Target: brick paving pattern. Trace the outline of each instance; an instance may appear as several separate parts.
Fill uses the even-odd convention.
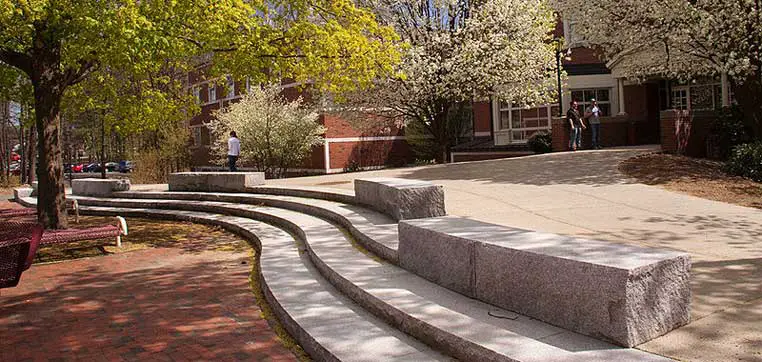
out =
[[[203,360],[226,361],[295,361],[296,357],[281,344],[267,322],[262,318],[249,285],[251,266],[249,253],[209,251],[190,252],[181,248],[157,248],[106,256],[34,266],[24,274],[18,287],[0,290],[0,361],[191,361]]]

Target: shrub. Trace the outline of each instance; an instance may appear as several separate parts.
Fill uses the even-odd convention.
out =
[[[743,115],[737,106],[725,107],[717,111],[717,118],[712,124],[710,130],[710,142],[716,142],[717,151],[715,155],[707,155],[717,157],[721,159],[727,159],[730,155],[733,148],[738,145],[751,141],[750,133],[745,124],[743,119]]]
[[[530,137],[527,143],[529,148],[534,152],[538,154],[543,153],[548,153],[552,151],[552,137],[550,133],[546,132],[538,132]]]
[[[224,164],[227,159],[227,141],[231,130],[235,130],[241,143],[240,159],[242,164],[252,164],[259,171],[263,171],[268,178],[285,177],[288,169],[298,166],[308,157],[313,147],[322,144],[325,128],[317,122],[319,117],[315,109],[305,103],[301,97],[295,100],[289,101],[281,93],[280,87],[274,85],[263,88],[255,87],[238,102],[216,112],[216,118],[208,125],[214,136],[213,151],[219,164]]]
[[[735,147],[732,151],[730,157],[725,165],[725,171],[731,174],[746,177],[758,182],[762,182],[762,141],[756,141],[758,142],[743,144]]]

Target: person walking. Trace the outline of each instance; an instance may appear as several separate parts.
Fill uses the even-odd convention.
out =
[[[228,141],[228,155],[229,171],[233,172],[237,171],[236,164],[238,158],[240,154],[240,140],[238,139],[235,131],[230,131],[230,137]]]
[[[579,112],[578,107],[578,103],[575,101],[571,101],[571,106],[567,113],[567,119],[569,123],[570,127],[570,131],[569,150],[575,151],[579,148],[581,148],[581,142],[582,130],[586,128]]]
[[[599,149],[603,147],[600,144],[600,122],[601,110],[598,106],[596,101],[593,97],[590,104],[586,109],[584,114],[590,126],[592,133],[592,140],[591,145],[593,149]]]

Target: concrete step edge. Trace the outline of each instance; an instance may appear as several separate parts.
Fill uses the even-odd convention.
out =
[[[282,216],[260,211],[236,209],[236,205],[227,206],[193,203],[180,201],[176,203],[167,202],[161,207],[190,208],[245,217],[253,217],[279,226],[290,231],[306,242],[312,262],[326,279],[354,301],[397,328],[447,353],[464,360],[526,361],[535,360],[521,355],[522,359],[517,359],[498,351],[485,347],[478,342],[458,334],[459,331],[442,330],[433,324],[409,314],[370,293],[343,276],[322,260],[311,246],[310,237],[301,226]],[[535,352],[542,356],[539,360],[545,360],[552,355],[554,360],[570,360],[601,361],[610,359],[612,355],[595,356],[594,354],[578,355],[551,351],[556,347],[548,346],[549,351],[541,351],[545,345],[530,338],[510,332],[506,340],[523,339],[519,344],[532,344]],[[634,350],[622,350],[618,360],[640,360],[661,360],[655,356]]]
[[[326,328],[314,328],[315,321],[311,320],[307,323],[291,316],[295,313],[288,310],[278,298],[279,291],[272,288],[273,280],[278,275],[271,275],[268,281],[266,265],[261,265],[260,280],[266,300],[273,308],[276,315],[287,330],[314,359],[322,361],[374,361],[383,360],[414,361],[424,360],[441,361],[450,359],[434,351],[429,349],[413,338],[400,333],[389,334],[383,338],[388,347],[395,347],[399,358],[392,358],[388,352],[381,357],[369,351],[358,351],[357,346],[362,345],[361,341],[350,343],[356,346],[347,351],[347,340],[330,341],[332,338],[325,336]],[[254,231],[243,227],[241,223],[229,218],[219,218],[219,213],[181,210],[167,209],[157,210],[101,206],[84,206],[81,211],[86,215],[119,215],[131,217],[157,217],[215,225],[255,242],[264,255],[263,243]],[[357,314],[357,318],[363,318],[367,320],[364,324],[367,330],[377,329],[384,324],[369,312],[359,313],[354,309],[347,307]],[[337,290],[323,290],[346,304],[354,304],[351,300]],[[325,306],[312,306],[316,308],[310,319],[320,316],[320,312]],[[266,224],[272,230],[264,234],[271,235],[284,229]],[[323,323],[329,325],[337,315],[321,315],[327,320]],[[323,278],[318,270],[313,270],[309,273],[316,278]],[[333,288],[330,281],[323,283],[316,283]],[[254,220],[244,216],[237,216],[238,218]],[[287,236],[293,240],[292,236],[285,232]],[[315,267],[309,264],[308,270]],[[302,284],[299,288],[308,288]],[[305,325],[310,324],[313,328]]]
[[[128,191],[114,194],[117,196],[126,198],[147,199],[153,198],[183,200],[195,200],[229,202],[238,202],[250,204],[260,204],[273,207],[287,209],[308,214],[329,220],[343,227],[365,248],[377,256],[396,265],[399,259],[396,244],[379,242],[369,235],[374,227],[370,221],[364,225],[359,225],[348,219],[349,211],[340,212],[335,209],[319,206],[308,198],[297,196],[263,194],[227,193],[203,193],[181,192],[150,192]],[[379,212],[360,206],[353,205],[382,217],[387,217]],[[337,208],[347,205],[347,203],[330,200],[325,201],[335,203]],[[93,198],[78,198],[84,206]],[[292,199],[288,200],[276,198],[284,196]],[[389,218],[390,223],[397,223]]]

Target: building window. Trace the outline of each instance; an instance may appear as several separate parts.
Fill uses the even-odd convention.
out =
[[[569,48],[577,47],[583,45],[585,40],[583,36],[581,36],[578,30],[579,28],[577,21],[570,19],[566,19],[564,22],[564,33],[565,41]]]
[[[515,104],[500,102],[499,107],[499,131],[508,131],[509,143],[524,143],[534,134],[541,131],[550,131],[551,127],[552,118],[558,111],[557,105],[544,105],[533,108],[527,108],[519,106]]]
[[[611,90],[607,88],[602,88],[598,89],[575,89],[571,90],[572,100],[577,102],[580,112],[583,112],[590,104],[592,99],[596,99],[598,106],[601,110],[602,116],[610,116],[611,114],[610,94]]]
[[[195,126],[197,127],[192,127],[192,132],[193,146],[200,146],[203,144],[202,133],[202,127],[200,126]]]
[[[721,84],[717,83],[713,80],[709,80],[708,82],[682,85],[672,87],[671,92],[671,108],[679,110],[690,110],[697,111],[718,109],[722,107],[722,93]],[[732,92],[729,96],[732,103],[733,97]]]
[[[200,86],[193,86],[192,88],[192,92],[194,99],[198,104],[202,103],[201,94],[201,90]]]
[[[227,85],[226,92],[226,96],[227,98],[231,98],[235,96],[235,82],[232,76],[227,76],[227,80],[226,85]]]
[[[217,100],[217,98],[216,85],[213,83],[209,83],[208,86],[208,100],[209,102],[213,102]]]

